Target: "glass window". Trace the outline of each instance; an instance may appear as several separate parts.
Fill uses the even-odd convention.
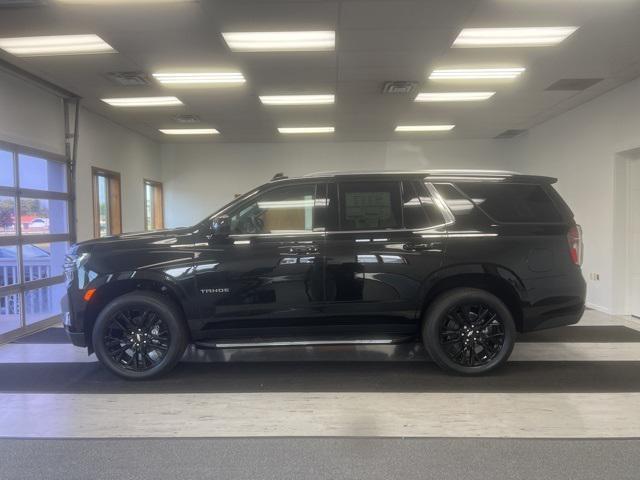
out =
[[[515,184],[477,183],[461,183],[457,186],[472,199],[474,203],[497,221],[506,222],[537,222],[541,223],[562,221],[561,215],[551,199],[540,185]]]
[[[432,201],[427,189],[424,185],[418,182],[413,182],[405,181],[403,184],[403,215],[405,228],[415,229],[426,228],[445,224],[442,215]]]
[[[315,184],[305,184],[278,188],[264,194],[248,205],[243,206],[239,211],[231,215],[231,233],[236,234],[288,233],[308,232],[313,230],[313,216],[315,188]]]
[[[24,281],[28,282],[56,276],[63,275],[63,265],[68,246],[68,242],[52,242],[54,243],[26,244],[22,246]]]
[[[145,221],[145,230],[156,230],[164,228],[163,217],[163,192],[162,183],[149,180],[144,180]]]
[[[0,296],[0,334],[1,334],[20,328],[21,324],[20,313],[20,293],[13,294],[4,296]]]
[[[342,230],[361,230],[394,229],[401,228],[400,194],[398,182],[346,182],[339,185],[340,208],[340,222]]]
[[[16,227],[16,201],[15,197],[4,196],[0,196],[0,236],[7,235],[16,235],[17,232]]]
[[[65,284],[58,284],[26,291],[24,295],[25,320],[27,325],[50,318],[61,313],[61,301],[65,293]]]
[[[15,186],[15,182],[13,160],[13,153],[5,150],[0,150],[0,186],[7,186],[11,187]]]
[[[17,253],[18,251],[16,246],[0,246],[0,287],[12,285],[19,283],[18,260]]]
[[[66,168],[65,164],[58,162],[24,154],[20,154],[18,158],[19,164],[19,188],[43,190],[57,192],[67,192],[66,172]]]
[[[61,234],[68,233],[68,206],[66,200],[39,199],[31,198],[21,198],[20,202],[21,224],[22,234],[28,235],[37,234]]]
[[[120,188],[120,175],[116,172],[109,172],[94,168],[93,169],[93,178],[94,234],[95,237],[102,237],[119,234],[121,233],[121,211]]]
[[[483,213],[479,211],[475,204],[467,197],[455,187],[451,184],[436,184],[435,186],[444,201],[455,217],[456,221],[456,226],[460,228],[477,228],[485,225],[490,222]]]

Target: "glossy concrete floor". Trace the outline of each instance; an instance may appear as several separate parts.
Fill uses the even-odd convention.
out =
[[[77,449],[88,451],[76,470],[66,470],[66,478],[80,478],[106,455],[122,456],[124,451],[164,448],[185,453],[209,449],[213,457],[202,457],[198,468],[173,462],[176,473],[187,479],[208,465],[221,475],[234,473],[233,478],[326,478],[318,472],[333,472],[331,478],[390,478],[383,468],[373,468],[381,458],[398,467],[406,454],[425,453],[406,473],[419,466],[443,473],[435,478],[453,478],[466,471],[465,478],[474,478],[491,464],[487,457],[479,458],[479,451],[500,462],[504,452],[520,444],[525,451],[554,452],[547,442],[558,442],[556,451],[570,464],[590,463],[592,450],[606,456],[618,478],[632,478],[626,471],[640,456],[615,466],[614,460],[623,449],[640,449],[640,390],[640,321],[631,318],[613,317],[589,310],[580,325],[522,336],[507,367],[486,377],[469,379],[444,374],[431,363],[418,345],[255,349],[188,351],[175,372],[159,380],[140,383],[125,382],[111,375],[84,352],[69,345],[57,329],[0,347],[0,437],[0,457],[10,458],[3,478],[58,478],[46,465],[55,451],[57,462],[67,461]],[[148,468],[127,476],[114,465],[119,478],[163,478],[161,455],[155,450],[137,461]],[[558,462],[547,465],[546,479],[556,474],[571,478],[595,478],[596,468],[563,471]],[[345,442],[344,458],[319,471],[317,462],[334,454],[333,442]],[[366,467],[356,468],[362,457],[352,452],[369,448],[378,452]],[[431,453],[449,451],[448,458],[430,458]],[[135,458],[125,454],[124,465],[136,465]],[[250,458],[255,449],[270,460]],[[525,462],[526,455],[514,456],[508,462]],[[308,465],[308,475],[291,475]],[[446,459],[459,462],[447,470]],[[267,443],[251,443],[257,436]],[[493,473],[507,473],[503,465]],[[214,458],[217,451],[227,459]]]

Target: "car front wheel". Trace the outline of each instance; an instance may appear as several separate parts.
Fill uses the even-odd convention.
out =
[[[459,288],[444,293],[434,300],[425,313],[422,332],[425,346],[433,361],[446,370],[465,375],[476,375],[488,372],[505,363],[509,357],[514,346],[516,331],[515,324],[511,312],[499,298],[484,290],[472,288]]]
[[[180,360],[186,348],[188,335],[179,311],[169,300],[155,293],[141,292],[133,292],[114,299],[101,311],[95,323],[92,336],[94,349],[100,362],[114,373],[126,379],[148,379],[167,372]]]

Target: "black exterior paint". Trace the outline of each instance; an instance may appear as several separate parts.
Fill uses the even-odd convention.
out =
[[[124,235],[80,243],[72,248],[67,264],[68,286],[65,325],[75,345],[90,345],[91,327],[100,309],[116,296],[136,289],[151,290],[166,294],[181,307],[193,340],[283,337],[309,338],[348,335],[358,338],[393,336],[408,338],[419,335],[423,308],[442,291],[459,286],[485,288],[500,296],[513,312],[519,330],[526,331],[576,323],[583,313],[586,287],[579,267],[571,261],[566,235],[574,221],[571,212],[551,186],[553,178],[507,175],[502,181],[543,185],[562,213],[562,222],[550,224],[499,224],[479,209],[472,215],[455,215],[455,221],[446,224],[446,212],[432,200],[424,183],[443,184],[422,173],[342,175],[279,180],[268,183],[235,200],[204,221],[190,228]],[[409,187],[422,199],[431,229],[403,228],[372,231],[339,231],[336,197],[342,182],[397,181],[406,202]],[[244,235],[218,234],[212,226],[224,216],[270,190],[303,182],[316,184],[315,224],[308,234]],[[85,290],[97,288],[89,303],[83,300]],[[449,182],[468,181],[463,178]]]

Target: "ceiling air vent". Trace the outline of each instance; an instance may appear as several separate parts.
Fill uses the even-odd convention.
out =
[[[382,91],[383,94],[397,94],[404,95],[411,94],[415,92],[417,87],[417,82],[411,81],[388,81],[383,84]]]
[[[188,114],[182,114],[174,117],[173,118],[177,123],[184,124],[193,124],[200,123],[201,119],[196,115]]]
[[[132,87],[143,86],[147,86],[151,84],[150,80],[146,73],[142,72],[110,72],[106,74],[108,79],[117,84],[121,86]]]
[[[520,135],[526,131],[527,130],[521,129],[510,129],[501,133],[495,137],[493,138],[498,139],[508,139],[516,137]]]
[[[33,7],[37,7],[44,6],[48,3],[44,0],[0,0],[0,9],[7,8],[14,8]]]
[[[603,80],[603,78],[578,78],[574,79],[562,79],[557,81],[545,89],[548,91],[582,91],[587,89]]]

